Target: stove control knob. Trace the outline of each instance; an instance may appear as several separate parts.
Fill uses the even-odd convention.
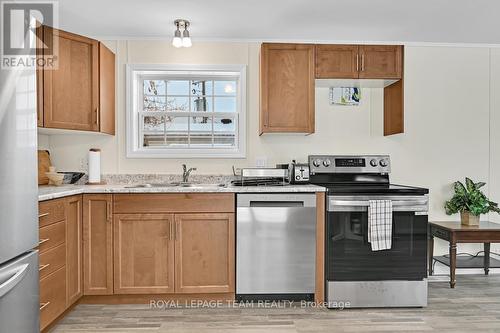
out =
[[[380,166],[383,167],[387,167],[388,164],[386,159],[381,159],[379,162]]]
[[[319,159],[317,159],[313,161],[313,165],[316,167],[319,167],[321,164],[321,160]]]
[[[378,164],[377,160],[376,159],[372,159],[370,160],[370,164],[372,167],[376,167]]]
[[[331,161],[328,159],[327,159],[323,161],[323,165],[326,167],[329,167],[331,165]]]

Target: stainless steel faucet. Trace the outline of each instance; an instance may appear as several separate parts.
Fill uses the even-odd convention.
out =
[[[198,169],[196,168],[187,168],[186,164],[182,164],[183,170],[183,177],[182,175],[183,181],[181,182],[186,183],[188,183],[189,179],[189,177],[192,171],[196,171]]]

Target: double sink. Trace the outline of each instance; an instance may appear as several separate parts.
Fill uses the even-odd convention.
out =
[[[203,184],[199,183],[179,182],[175,182],[171,183],[148,183],[129,185],[125,186],[125,188],[159,188],[178,187],[201,188],[222,188],[227,187],[227,184],[222,183],[216,184]]]

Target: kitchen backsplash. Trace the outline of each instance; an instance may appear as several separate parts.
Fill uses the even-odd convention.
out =
[[[152,183],[165,183],[178,182],[182,181],[182,175],[176,174],[103,174],[101,177],[102,181],[108,184],[129,184]],[[191,174],[188,181],[195,183],[227,183],[234,179],[234,176],[222,175],[201,175]],[[86,183],[88,180],[88,176],[86,175],[76,183],[81,185]]]

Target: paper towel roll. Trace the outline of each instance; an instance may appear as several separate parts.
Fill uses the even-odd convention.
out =
[[[93,148],[89,150],[88,163],[88,183],[91,184],[97,184],[101,183],[101,161],[100,163],[101,157],[101,153],[100,149]]]

